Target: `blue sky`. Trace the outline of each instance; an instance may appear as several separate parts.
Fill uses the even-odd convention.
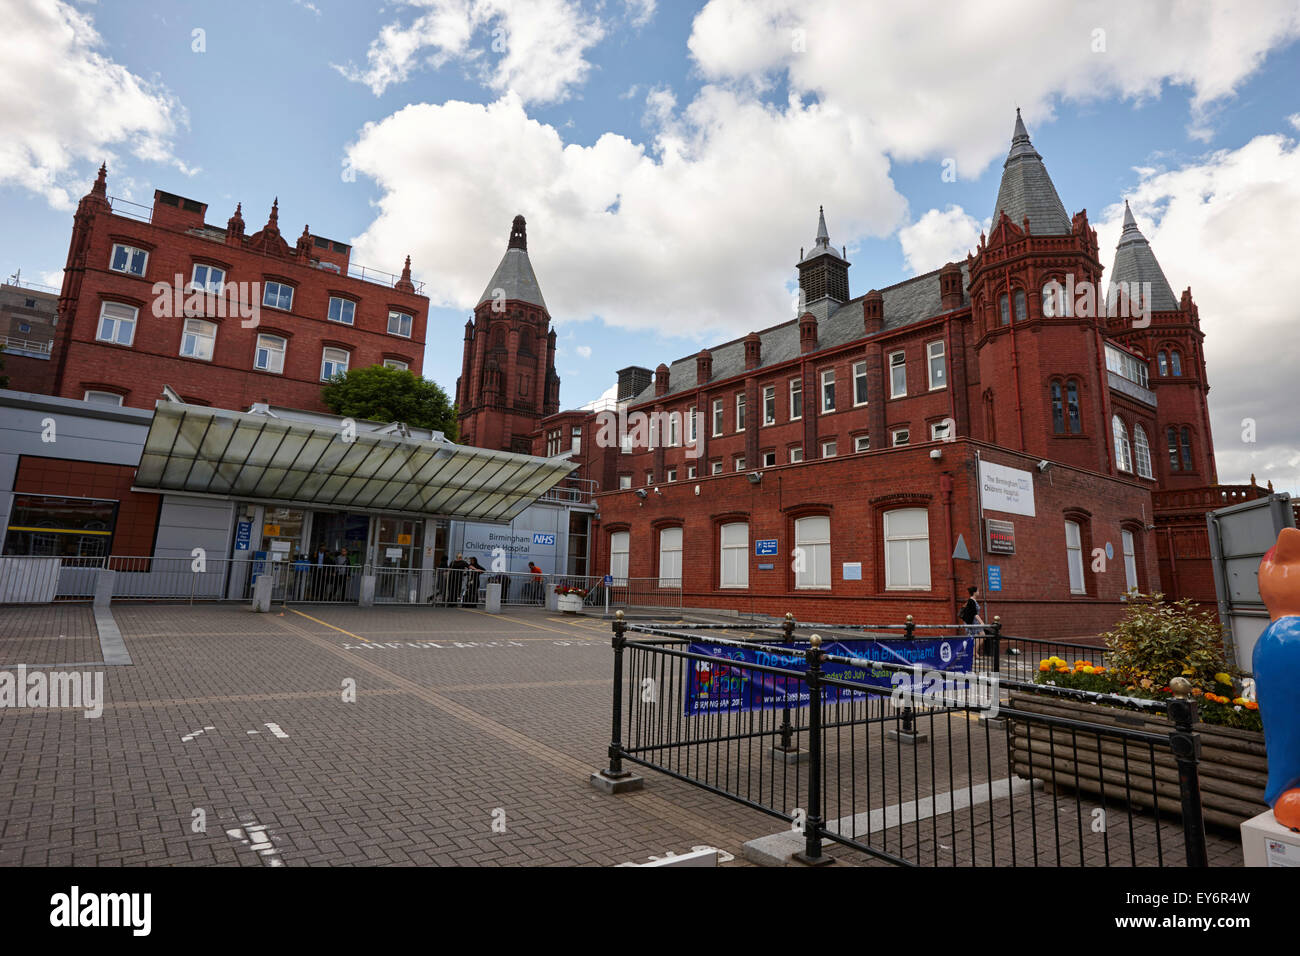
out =
[[[18,14],[0,45],[0,121],[19,136],[0,149],[0,270],[57,284],[75,207],[101,158],[110,161],[109,193],[148,204],[156,187],[209,203],[209,221],[222,225],[238,200],[252,231],[277,195],[286,234],[302,228],[355,244],[354,262],[396,273],[407,252],[433,300],[424,373],[452,391],[459,368],[462,324],[504,250],[511,215],[528,216],[530,251],[560,339],[561,404],[571,407],[598,397],[625,364],[653,365],[788,318],[798,248],[812,244],[818,204],[824,204],[833,243],[848,246],[854,295],[962,257],[990,215],[1017,104],[1070,214],[1086,207],[1109,263],[1123,199],[1129,198],[1176,292],[1191,284],[1205,322],[1221,480],[1240,480],[1252,471],[1300,492],[1300,428],[1274,408],[1273,396],[1294,396],[1295,345],[1265,345],[1290,332],[1293,299],[1267,280],[1292,269],[1300,206],[1300,9],[1295,2],[1259,2],[1248,19],[1208,5],[1095,3],[1066,15],[1029,2],[966,5],[714,0],[708,4],[559,0],[422,0],[376,6],[320,0],[84,4],[14,0]],[[1258,419],[1258,441],[1240,442],[1241,419]],[[956,162],[957,181],[943,178],[944,160]],[[1257,365],[1279,369],[1271,383]]]

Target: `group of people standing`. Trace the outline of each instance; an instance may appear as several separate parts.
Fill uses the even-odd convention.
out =
[[[435,602],[440,606],[451,606],[472,607],[478,604],[479,581],[482,574],[486,571],[472,555],[467,561],[461,553],[457,553],[455,560],[448,562],[444,556],[437,569],[434,593],[428,599],[431,604]]]

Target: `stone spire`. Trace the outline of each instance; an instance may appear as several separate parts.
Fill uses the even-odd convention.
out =
[[[1110,276],[1110,283],[1107,299],[1108,303],[1114,302],[1121,283],[1127,283],[1126,288],[1131,289],[1134,283],[1150,283],[1150,297],[1148,305],[1152,311],[1173,311],[1179,308],[1178,302],[1148,242],[1140,230],[1126,200],[1122,234],[1118,243]]]
[[[1032,145],[1018,107],[1011,146],[1006,160],[993,215],[993,226],[997,225],[1001,214],[1005,213],[1018,228],[1023,228],[1024,219],[1028,219],[1033,233],[1039,235],[1065,235],[1071,232],[1071,222],[1048,174],[1041,156]]]
[[[279,234],[278,225],[278,197],[276,197],[273,202],[267,223],[262,232]]]
[[[411,259],[408,254],[405,259],[405,264],[399,280],[395,285],[395,290],[403,292],[414,293],[414,286],[411,276]]]
[[[823,208],[819,205],[819,220],[814,245],[798,262],[799,280],[804,308],[813,311],[820,320],[826,318],[832,305],[845,303],[850,299],[847,272],[850,264],[842,254],[831,246]],[[813,309],[814,303],[824,302],[823,306]]]
[[[516,300],[537,306],[548,312],[534,271],[527,252],[526,224],[523,216],[516,216],[513,221],[506,252],[495,271],[478,302]]]

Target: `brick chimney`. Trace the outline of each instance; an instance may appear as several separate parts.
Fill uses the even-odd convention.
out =
[[[654,378],[655,390],[655,396],[660,397],[666,395],[669,389],[669,370],[667,366],[661,363],[656,369]]]
[[[710,350],[706,349],[702,349],[697,355],[696,360],[696,372],[697,384],[702,385],[711,380],[712,374],[712,355]]]
[[[957,309],[962,306],[962,279],[960,266],[950,261],[939,270],[939,279],[941,299],[941,310],[946,311]]]
[[[799,318],[799,336],[801,353],[808,353],[816,350],[818,346],[818,339],[817,320],[811,312],[806,312]]]
[[[756,332],[752,332],[744,338],[745,370],[752,370],[758,368],[761,363],[761,338]]]
[[[880,331],[883,326],[883,295],[877,290],[873,289],[866,294],[863,301],[864,329],[866,334],[871,335]]]

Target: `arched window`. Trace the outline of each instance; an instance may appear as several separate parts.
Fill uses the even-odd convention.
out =
[[[1081,421],[1078,382],[1072,379],[1067,382],[1066,390],[1069,433],[1076,434],[1081,433]]]
[[[1002,293],[999,298],[999,324],[1004,326],[1010,324],[1009,299],[1007,293]]]
[[[1115,450],[1116,466],[1119,471],[1132,472],[1132,465],[1130,447],[1126,429],[1119,416],[1112,416],[1112,426]]]
[[[1171,471],[1179,471],[1179,466],[1178,443],[1176,429],[1173,425],[1167,427],[1166,433],[1169,458]]]
[[[1024,321],[1027,317],[1027,305],[1025,293],[1023,289],[1016,289],[1014,295],[1014,309],[1016,321]]]
[[[679,526],[660,529],[659,567],[659,587],[679,588],[682,583],[682,528]]]
[[[1193,465],[1191,439],[1191,429],[1185,426],[1181,428],[1181,436],[1182,467],[1184,471],[1193,471]]]
[[[525,328],[520,330],[519,335],[519,346],[518,350],[520,354],[529,355],[533,355],[533,335],[531,331]]]
[[[1163,377],[1169,375],[1168,366],[1168,352],[1162,349],[1158,353],[1157,359],[1158,365],[1158,374]]]
[[[829,589],[831,585],[830,560],[830,522],[828,516],[819,515],[801,518],[795,521],[795,547],[797,551],[795,567],[795,587],[799,589]]]
[[[1180,376],[1183,374],[1181,368],[1181,356],[1179,350],[1172,350],[1170,353],[1170,374],[1174,376]]]
[[[1052,418],[1054,434],[1063,434],[1065,429],[1062,387],[1060,381],[1052,381],[1051,386]]]
[[[720,587],[725,588],[748,588],[748,551],[749,545],[748,526],[747,522],[735,522],[722,525],[720,531]]]
[[[1140,477],[1149,479],[1154,478],[1153,474],[1149,443],[1146,432],[1141,425],[1135,423],[1133,431],[1133,443],[1135,464],[1137,473]]]

